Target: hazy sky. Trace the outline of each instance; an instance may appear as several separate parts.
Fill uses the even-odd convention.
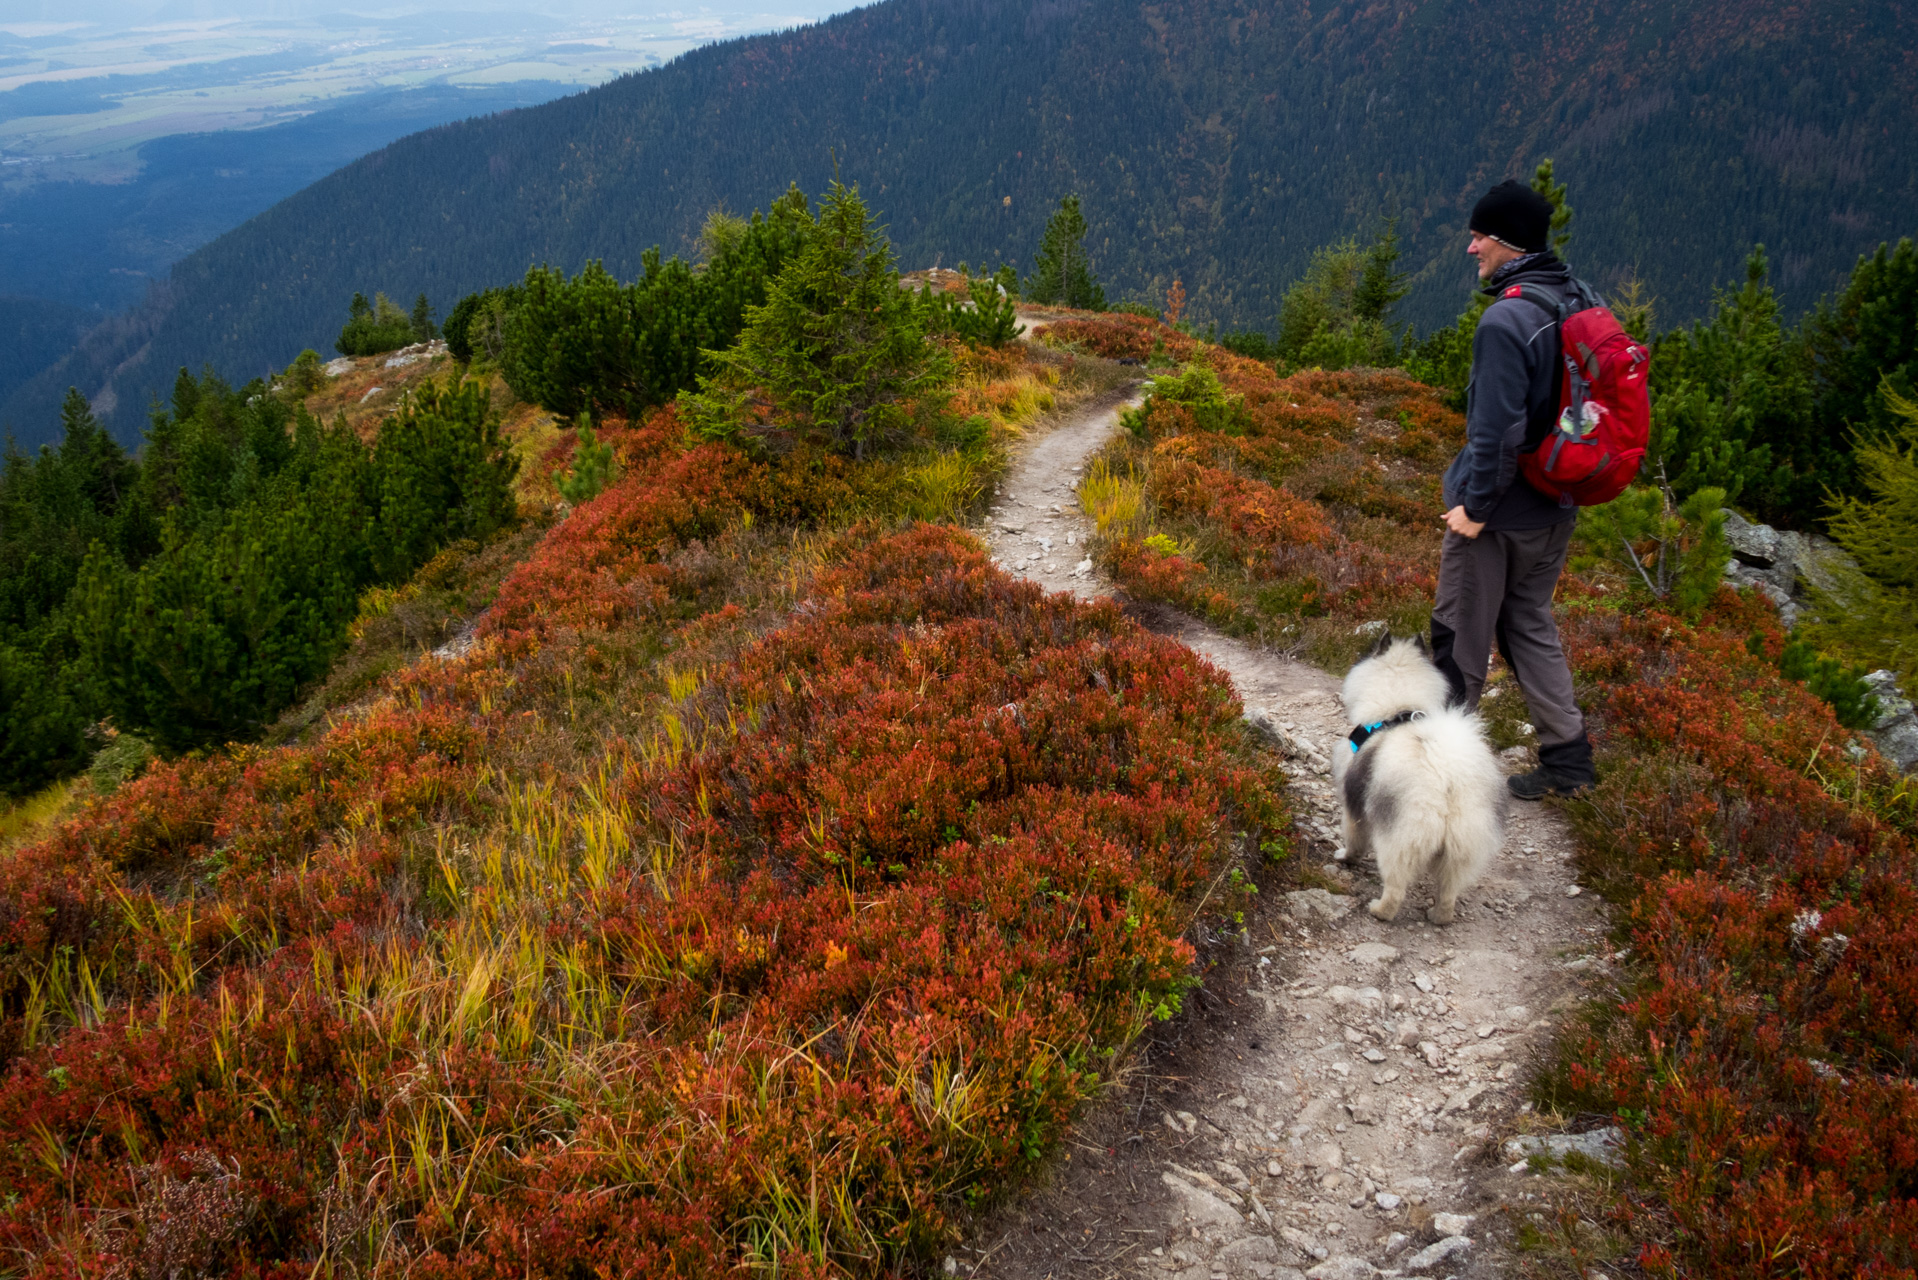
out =
[[[137,168],[136,149],[159,136],[274,125],[365,93],[440,86],[471,88],[546,82],[560,92],[602,84],[618,75],[649,69],[710,41],[806,24],[851,7],[842,0],[724,0],[646,8],[640,0],[438,0],[364,8],[334,0],[0,0],[0,188],[53,179],[123,181]]]
[[[656,17],[681,9],[688,19],[707,14],[729,18],[760,11],[787,10],[811,19],[858,6],[819,0],[742,0],[738,2],[653,6],[631,0],[423,0],[410,0],[406,3],[354,3],[337,0],[5,0],[0,6],[0,30],[39,24],[63,25],[79,22],[118,26],[231,19],[307,18],[342,13],[382,16],[426,12],[477,12],[540,15],[566,20],[583,18]]]

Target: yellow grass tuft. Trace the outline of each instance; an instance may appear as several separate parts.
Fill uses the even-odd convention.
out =
[[[1079,490],[1081,504],[1086,513],[1094,519],[1101,537],[1114,537],[1133,533],[1143,526],[1145,514],[1144,481],[1130,465],[1124,475],[1113,472],[1105,458],[1096,460]]]

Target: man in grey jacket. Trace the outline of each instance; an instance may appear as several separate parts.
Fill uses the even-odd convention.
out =
[[[1432,628],[1434,658],[1452,685],[1454,701],[1476,710],[1494,643],[1514,673],[1527,702],[1539,744],[1539,767],[1508,780],[1513,794],[1524,799],[1575,794],[1597,781],[1592,752],[1552,613],[1553,592],[1565,563],[1576,512],[1533,489],[1518,473],[1518,454],[1543,442],[1558,412],[1562,372],[1555,316],[1525,298],[1500,296],[1483,313],[1474,336],[1465,446],[1446,471],[1443,483],[1446,527]],[[1514,285],[1531,285],[1563,298],[1581,288],[1548,247],[1552,206],[1541,194],[1509,180],[1492,189],[1473,209],[1470,248],[1487,293],[1502,295]]]

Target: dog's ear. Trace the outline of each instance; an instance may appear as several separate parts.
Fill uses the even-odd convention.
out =
[[[1395,640],[1388,629],[1380,633],[1364,653],[1363,658],[1368,659],[1377,658],[1386,652]]]
[[[1414,636],[1415,643],[1420,653],[1429,660],[1432,656],[1433,651],[1424,633],[1419,633]]]

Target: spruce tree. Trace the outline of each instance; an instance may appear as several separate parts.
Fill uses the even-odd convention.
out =
[[[1103,289],[1093,276],[1084,243],[1088,228],[1082,212],[1079,196],[1066,195],[1048,222],[1040,248],[1035,257],[1035,271],[1026,283],[1023,296],[1034,302],[1098,311],[1107,309]]]
[[[417,297],[410,316],[410,321],[414,342],[427,342],[433,340],[437,335],[432,309],[426,295],[422,292]]]
[[[1388,221],[1382,231],[1366,251],[1359,280],[1352,297],[1351,310],[1356,319],[1389,325],[1392,309],[1407,295],[1406,274],[1396,267],[1400,253],[1395,221]]]
[[[1861,257],[1840,295],[1820,305],[1803,326],[1814,389],[1815,437],[1826,447],[1817,467],[1824,485],[1843,495],[1860,494],[1860,477],[1852,463],[1849,441],[1855,432],[1874,440],[1886,440],[1904,428],[1879,392],[1883,383],[1908,402],[1918,395],[1918,246],[1909,237],[1892,246],[1881,244],[1873,255]]]
[[[1563,260],[1571,235],[1569,228],[1572,212],[1567,199],[1568,189],[1566,185],[1555,181],[1553,160],[1546,158],[1537,166],[1531,184],[1532,188],[1547,199],[1554,209],[1549,225],[1550,235],[1549,248]]]
[[[732,350],[706,352],[717,368],[688,402],[698,429],[713,436],[760,435],[792,428],[820,434],[833,447],[862,456],[867,446],[887,439],[906,424],[906,402],[941,384],[950,364],[941,349],[926,341],[919,302],[901,287],[889,242],[870,216],[857,190],[834,182],[798,255],[773,283],[764,305],[747,309],[747,325]]]
[[[1807,435],[1812,396],[1800,345],[1784,325],[1776,296],[1768,281],[1768,260],[1761,244],[1748,257],[1745,283],[1737,292],[1720,292],[1709,319],[1662,336],[1655,344],[1651,369],[1654,417],[1653,454],[1671,476],[1674,490],[1683,496],[1708,485],[1724,489],[1730,499],[1770,521],[1803,525],[1823,500],[1816,488],[1817,443]]]

